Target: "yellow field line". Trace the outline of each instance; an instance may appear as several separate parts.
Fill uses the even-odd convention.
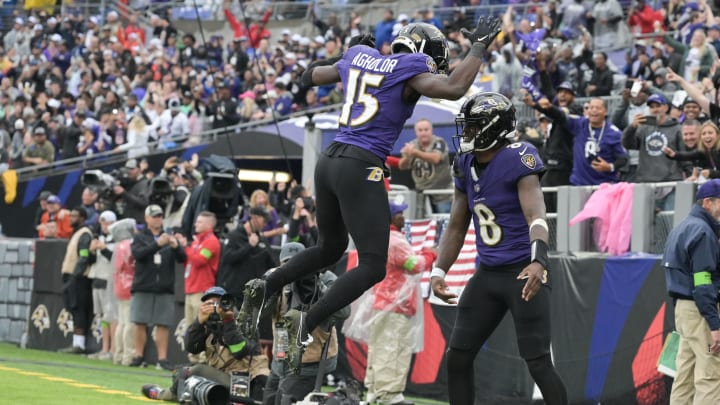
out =
[[[54,376],[39,372],[28,371],[11,367],[0,365],[0,371],[12,372],[18,374],[28,376],[36,376],[49,381],[58,382],[74,387],[81,388],[89,388],[94,390],[97,392],[108,395],[120,395],[125,396],[131,399],[143,401],[153,401],[149,399],[126,391],[109,389],[93,384],[82,383],[68,378]]]
[[[71,383],[75,382],[74,380],[66,378],[61,377],[49,376],[42,376],[40,377],[49,381],[58,382]]]
[[[78,388],[87,388],[100,389],[104,389],[103,387],[93,384],[82,383],[78,383],[73,382],[67,384]]]
[[[44,375],[43,373],[26,371],[20,371],[17,373],[22,375],[29,376],[39,376]]]

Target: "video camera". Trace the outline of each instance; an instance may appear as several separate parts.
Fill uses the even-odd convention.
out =
[[[149,186],[150,187],[149,200],[150,204],[157,204],[161,206],[165,206],[168,202],[172,196],[174,192],[174,188],[169,179],[163,176],[159,176],[152,179]]]
[[[100,199],[107,200],[113,200],[113,187],[120,184],[119,180],[111,174],[105,173],[100,170],[95,169],[93,170],[88,170],[83,173],[81,179],[81,184],[86,187],[91,187],[96,190]]]
[[[111,188],[119,183],[111,174],[105,173],[100,170],[88,170],[83,173],[81,179],[81,183],[85,186],[89,186],[97,188],[98,190],[106,188]]]

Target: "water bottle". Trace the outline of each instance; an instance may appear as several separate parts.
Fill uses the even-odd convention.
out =
[[[289,347],[289,338],[287,330],[282,323],[276,323],[276,340],[277,338],[276,347],[276,352],[275,357],[279,360],[285,360],[287,356],[287,351]]]

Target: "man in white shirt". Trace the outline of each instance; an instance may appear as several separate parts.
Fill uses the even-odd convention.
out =
[[[179,99],[175,98],[169,100],[168,107],[162,114],[160,118],[160,123],[158,131],[159,137],[158,149],[167,149],[174,148],[177,144],[182,142],[190,136],[190,129],[187,115],[181,112],[181,104]]]

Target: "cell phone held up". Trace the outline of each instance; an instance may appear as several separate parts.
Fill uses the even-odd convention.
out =
[[[648,115],[644,117],[644,121],[643,124],[646,125],[654,126],[657,125],[657,117],[652,115]]]

